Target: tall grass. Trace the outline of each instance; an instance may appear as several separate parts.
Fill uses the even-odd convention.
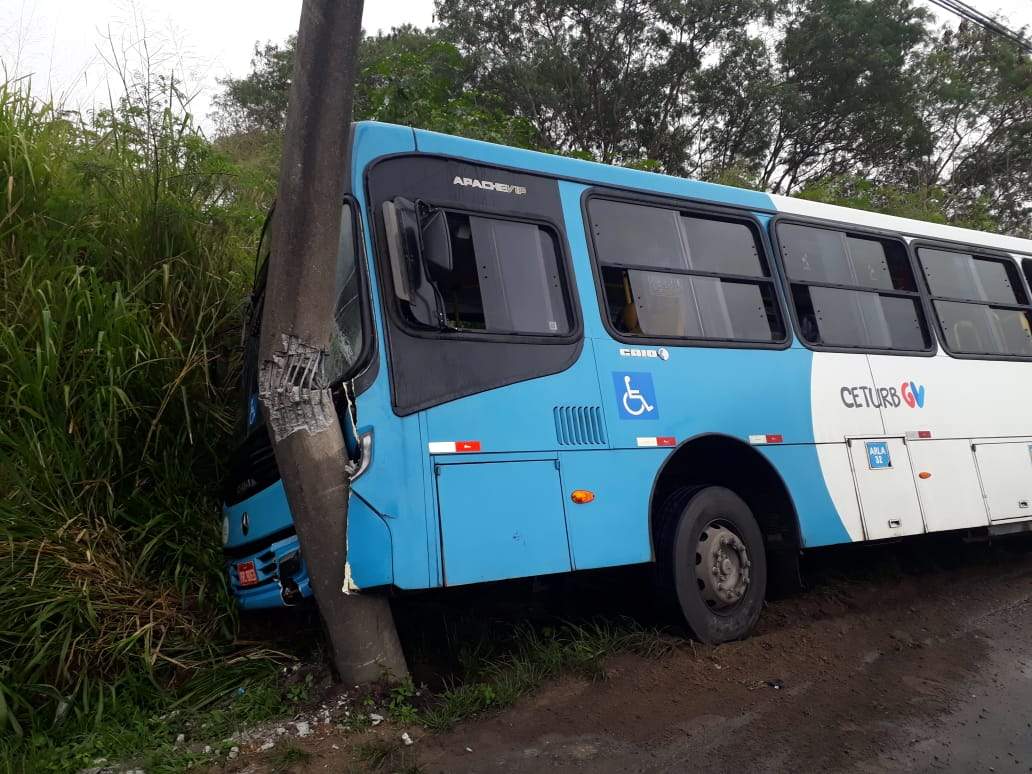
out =
[[[195,128],[172,82],[157,80],[133,87],[120,103],[85,120],[34,100],[25,82],[0,84],[0,736],[97,722],[122,701],[147,701],[147,695],[181,683],[223,651],[234,629],[220,562],[215,486],[234,416],[228,398],[236,365],[234,330],[250,272],[249,254],[260,216],[229,165]]]

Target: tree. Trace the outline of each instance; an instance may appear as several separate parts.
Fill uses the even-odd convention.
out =
[[[268,42],[262,45],[256,43],[251,61],[251,71],[246,77],[238,79],[228,78],[220,81],[224,91],[214,99],[219,134],[225,134],[255,131],[282,134],[285,124],[291,80],[295,67],[297,36],[292,34],[282,46]]]
[[[463,0],[438,0],[437,18],[477,69],[475,81],[481,90],[499,95],[512,114],[531,121],[545,147],[565,153],[586,155],[607,163],[632,163],[651,158],[667,171],[681,172],[692,166],[691,146],[697,126],[696,85],[706,62],[740,46],[750,24],[771,18],[781,0],[565,0],[556,3],[539,0],[494,0],[473,4]]]
[[[364,37],[359,47],[359,74],[354,97],[354,120],[374,120],[401,124],[513,145],[530,146],[537,140],[530,122],[507,115],[498,96],[473,89],[471,63],[437,30],[422,31],[408,24],[385,34]],[[248,152],[254,145],[254,137],[279,136],[283,131],[291,73],[296,55],[296,38],[292,36],[282,46],[269,43],[255,48],[251,72],[243,78],[222,80],[223,91],[215,101],[218,132],[224,142],[231,138]]]
[[[790,15],[787,27],[777,46],[777,81],[770,93],[775,105],[764,109],[773,119],[758,184],[776,193],[790,193],[804,183],[830,175],[853,174],[876,174],[880,168],[916,157],[928,147],[927,133],[914,106],[918,103],[917,81],[912,65],[916,47],[925,39],[928,14],[907,0],[807,0]]]
[[[488,0],[435,0],[440,27],[424,31],[404,28],[362,41],[362,79],[356,98],[356,115],[673,174],[745,185],[780,193],[858,190],[856,180],[942,206],[941,213],[950,220],[1032,234],[1032,201],[1026,196],[1032,182],[1032,93],[1029,56],[1009,42],[968,24],[931,31],[928,12],[912,0]],[[287,46],[257,49],[256,72],[225,92],[248,117],[248,127],[263,126],[280,101],[273,93],[263,105],[246,103],[281,85],[282,62],[291,55]]]
[[[996,221],[1007,230],[1032,236],[1032,116],[1032,58],[1012,44],[976,26],[963,23],[956,30],[943,28],[932,42],[920,66],[921,98],[917,105],[932,142],[928,151],[915,165],[897,171],[899,181],[912,186],[940,186],[945,192],[944,210],[952,216],[976,223]]]

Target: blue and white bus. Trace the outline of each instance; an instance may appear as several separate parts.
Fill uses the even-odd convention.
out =
[[[348,552],[352,586],[363,593],[419,590],[654,561],[695,636],[709,643],[743,637],[758,619],[769,575],[812,548],[949,531],[1011,532],[1032,526],[1032,242],[517,149],[392,125],[359,122],[353,126],[338,272],[338,304],[330,371],[357,470],[350,490]],[[259,281],[248,337],[247,425],[225,494],[224,541],[230,580],[242,608],[289,604],[309,594],[307,576],[256,398],[255,367],[262,289]]]

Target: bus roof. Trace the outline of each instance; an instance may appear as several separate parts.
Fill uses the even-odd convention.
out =
[[[527,172],[532,172],[585,183],[624,188],[745,208],[753,211],[808,217],[900,233],[912,237],[961,243],[1032,256],[1032,240],[923,221],[690,179],[626,168],[412,128],[414,147],[418,152],[462,158]],[[356,133],[356,137],[377,133],[377,129],[396,132],[400,127],[374,122],[359,122],[364,131]]]

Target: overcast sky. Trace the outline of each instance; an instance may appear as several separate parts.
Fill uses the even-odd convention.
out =
[[[34,92],[42,96],[53,96],[69,107],[88,109],[95,103],[108,104],[109,74],[103,60],[110,55],[109,37],[121,52],[145,30],[152,54],[165,71],[172,66],[197,96],[191,108],[202,119],[209,113],[211,96],[218,90],[216,78],[247,73],[255,41],[281,41],[297,29],[301,0],[85,0],[0,0],[0,62],[8,76],[31,74]],[[423,27],[433,23],[433,0],[367,0],[362,24],[367,31],[386,30],[406,22]],[[982,12],[1003,14],[1013,28],[1032,27],[1032,0],[967,0]],[[939,11],[940,18],[949,18],[947,13]]]

